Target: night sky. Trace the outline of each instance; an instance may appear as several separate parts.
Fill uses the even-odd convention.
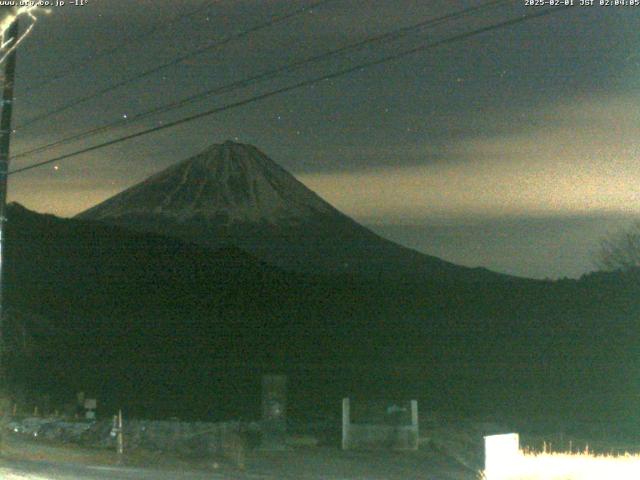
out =
[[[389,239],[457,263],[531,277],[574,277],[593,269],[592,254],[603,234],[624,226],[640,214],[638,143],[640,136],[640,7],[592,7],[573,8],[490,32],[217,114],[203,119],[10,177],[9,198],[37,211],[70,217],[180,160],[227,139],[254,144],[333,205]],[[48,15],[40,15],[32,34],[19,48],[12,153],[18,153],[222,85],[372,36],[481,3],[463,1],[333,0],[291,19],[200,55],[21,129],[30,119],[207,44],[315,2],[307,1],[88,0],[87,6],[54,7]],[[44,153],[14,160],[14,169],[188,115],[250,97],[308,78],[540,10],[518,1],[312,65],[292,73],[141,121]],[[203,6],[210,6],[196,15],[183,18],[149,36],[123,44],[126,39],[139,37],[158,24]],[[77,70],[72,66],[119,46],[118,50]],[[63,72],[72,73],[51,82]]]

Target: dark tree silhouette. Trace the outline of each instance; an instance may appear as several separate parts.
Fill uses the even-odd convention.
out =
[[[603,240],[600,245],[599,249],[596,253],[596,263],[598,267],[604,270],[630,270],[636,268],[640,268],[640,220],[628,228],[624,230],[611,235]]]

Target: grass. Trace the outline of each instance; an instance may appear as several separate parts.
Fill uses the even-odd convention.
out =
[[[6,469],[0,468],[0,477],[4,480],[51,480],[41,476],[35,476],[31,474],[27,474],[15,473],[10,471]]]
[[[87,448],[71,444],[62,444],[51,441],[36,440],[18,435],[5,435],[0,456],[0,467],[3,458],[15,461],[66,463],[85,465],[113,466],[120,465],[144,468],[152,466],[168,470],[208,470],[211,466],[211,461],[200,461],[196,459],[184,459],[159,452],[151,452],[140,449],[126,452],[122,458],[118,457],[114,450]],[[0,468],[0,479],[5,480],[11,476]]]
[[[602,455],[590,453],[588,450],[579,453],[533,452],[525,452],[521,451],[519,456],[511,462],[507,470],[481,474],[480,478],[486,480],[606,480],[610,479],[621,480],[635,480],[640,479],[640,454]]]

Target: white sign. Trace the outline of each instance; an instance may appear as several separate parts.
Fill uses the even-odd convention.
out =
[[[511,434],[495,435],[484,437],[485,443],[485,475],[488,480],[503,478],[508,472],[517,471],[516,466],[520,459],[519,442],[519,436],[516,432]]]

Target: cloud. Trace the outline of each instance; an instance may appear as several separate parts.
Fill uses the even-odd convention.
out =
[[[9,191],[11,201],[17,201],[30,209],[44,213],[49,213],[60,216],[67,217],[83,211],[116,193],[119,189],[111,185],[97,185],[92,182],[70,184],[64,181],[57,182],[53,181],[32,182],[27,185],[20,183],[13,184]]]
[[[525,111],[488,112],[481,133],[435,143],[424,137],[411,143],[378,141],[371,144],[333,145],[302,156],[295,145],[266,150],[278,163],[290,156],[283,165],[293,167],[302,181],[340,209],[360,220],[381,223],[416,223],[426,218],[479,215],[489,216],[558,215],[604,212],[640,215],[640,171],[637,167],[640,112],[635,106],[640,98],[633,95],[610,95],[570,100]],[[60,173],[47,168],[11,180],[10,196],[38,210],[70,216],[193,153],[174,143],[160,155],[153,154],[156,138],[136,144],[135,150],[117,148],[62,163]],[[324,162],[329,168],[321,170],[311,168],[295,170],[312,156],[311,165]],[[44,142],[47,138],[25,137],[20,149]]]
[[[631,96],[590,99],[542,109],[534,113],[537,127],[462,139],[444,148],[443,156],[459,161],[415,166],[383,167],[360,172],[302,174],[302,181],[341,209],[357,218],[373,221],[411,221],[435,215],[453,216],[460,215],[559,215],[601,212],[640,214],[640,171],[637,167],[638,150],[637,141],[640,136],[640,113],[635,107],[639,99]],[[425,158],[434,153],[425,147]],[[395,155],[403,155],[399,149]]]

